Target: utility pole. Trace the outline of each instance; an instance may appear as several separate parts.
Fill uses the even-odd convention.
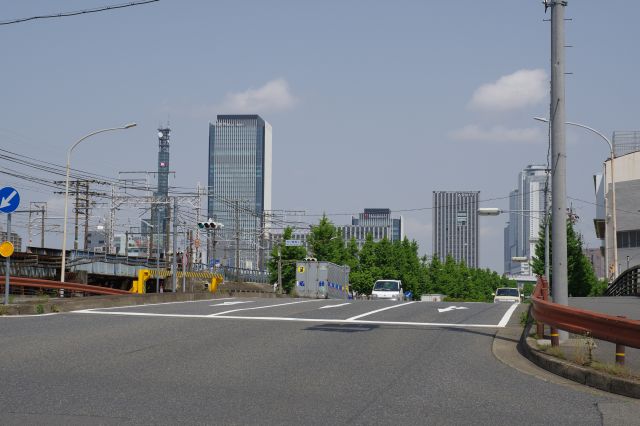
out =
[[[89,219],[90,196],[89,189],[89,181],[85,181],[85,194],[84,203],[85,201],[84,210],[85,219],[84,228],[84,250],[86,251],[88,248],[88,241]],[[128,240],[127,243],[128,246]]]
[[[564,50],[565,46],[564,25],[564,14],[567,0],[545,0],[545,8],[551,7],[551,85],[550,108],[551,143],[552,197],[552,247],[553,257],[552,262],[553,282],[551,282],[553,302],[564,305],[568,305],[567,240],[566,223],[567,204],[566,199],[566,163],[565,88],[565,61]],[[560,331],[558,340],[563,341],[567,339],[569,334],[565,331]]]
[[[41,248],[45,248],[45,218],[46,202],[41,205]]]
[[[281,248],[279,244],[278,251],[278,294],[282,294],[282,267],[281,252]]]
[[[79,204],[80,200],[79,193],[80,181],[76,179],[75,184],[76,188],[75,193],[75,207],[74,212],[75,210],[74,233],[74,250],[78,250],[79,220]]]
[[[173,274],[172,279],[172,291],[176,293],[177,283],[177,224],[178,226],[177,219],[177,198],[174,198],[173,218],[173,253],[172,270]]]
[[[551,171],[547,170],[547,180],[545,183],[544,195],[545,225],[545,277],[549,283],[550,279],[550,255],[549,238],[550,236],[549,231],[550,227],[549,202],[549,198],[548,183]]]

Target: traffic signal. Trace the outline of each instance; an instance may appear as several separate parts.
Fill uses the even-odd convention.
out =
[[[207,220],[209,221],[199,222],[198,223],[198,227],[201,229],[218,229],[223,227],[223,224],[216,222],[211,219]]]

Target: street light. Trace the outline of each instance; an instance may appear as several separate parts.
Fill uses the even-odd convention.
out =
[[[611,165],[612,196],[611,214],[613,225],[613,230],[612,234],[613,240],[613,278],[617,277],[618,273],[618,264],[617,241],[616,210],[615,174],[614,161],[615,156],[613,144],[607,137],[600,132],[588,126],[578,123],[566,121],[565,124],[585,129],[599,136],[606,142],[610,149]],[[534,117],[534,120],[549,123],[548,119],[541,117]],[[605,243],[606,245],[606,238]]]
[[[101,133],[111,131],[128,129],[136,126],[136,123],[130,123],[120,127],[103,129],[92,132],[82,137],[70,147],[67,153],[66,171],[65,194],[64,222],[63,227],[62,255],[61,274],[61,282],[65,282],[66,254],[67,224],[68,214],[68,197],[69,189],[70,167],[70,160],[73,149],[80,143],[91,136]]]

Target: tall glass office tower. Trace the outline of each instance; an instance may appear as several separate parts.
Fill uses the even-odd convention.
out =
[[[443,262],[449,254],[457,261],[464,261],[467,266],[474,268],[478,268],[478,237],[479,233],[478,222],[478,215],[479,191],[450,192],[446,191],[433,191],[433,255],[438,257]]]
[[[216,123],[210,123],[209,132],[208,205],[208,216],[225,226],[217,231],[208,258],[219,260],[223,265],[251,269],[262,269],[265,255],[264,244],[268,231],[265,221],[265,211],[271,210],[272,144],[272,127],[258,115],[218,115]]]
[[[516,189],[510,192],[509,215],[509,222],[505,229],[504,252],[504,272],[510,274],[531,275],[528,262],[514,262],[512,257],[527,257],[530,261],[535,253],[535,245],[537,244],[540,227],[543,223],[545,204],[544,200],[547,177],[546,165],[528,165],[518,174],[518,185]],[[548,190],[551,186],[549,181]]]

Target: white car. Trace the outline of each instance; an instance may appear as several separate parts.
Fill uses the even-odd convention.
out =
[[[521,296],[520,292],[518,288],[497,288],[495,293],[493,293],[494,299],[494,303],[505,302],[510,302],[521,303]]]
[[[378,299],[397,300],[401,301],[404,300],[404,295],[402,286],[402,282],[399,280],[377,280],[374,284],[371,296],[372,299]]]

